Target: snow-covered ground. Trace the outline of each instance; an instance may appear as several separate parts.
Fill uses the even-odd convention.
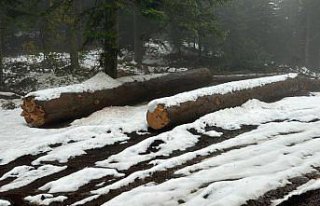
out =
[[[320,95],[315,92],[312,96],[287,98],[274,103],[266,103],[256,100],[251,100],[239,107],[226,109],[204,116],[192,123],[175,127],[167,132],[157,133],[148,130],[145,118],[147,105],[128,107],[110,107],[97,112],[85,118],[74,121],[69,127],[57,129],[43,129],[29,128],[19,115],[22,110],[0,110],[0,172],[0,205],[9,205],[10,194],[18,190],[23,192],[24,201],[40,205],[49,205],[57,201],[64,205],[128,205],[136,206],[151,205],[232,205],[236,206],[244,204],[251,199],[255,200],[268,192],[291,184],[290,179],[315,172],[320,163]],[[293,195],[319,188],[319,180],[311,180],[304,184],[298,185],[288,194],[272,199],[273,204],[279,204]],[[236,134],[232,137],[228,136],[230,132]],[[251,125],[251,130],[244,129]]]
[[[69,128],[53,129],[41,129],[28,127],[23,119],[20,115],[22,109],[8,110],[0,110],[0,119],[4,122],[0,126],[1,135],[0,136],[0,165],[4,165],[22,156],[28,155],[47,154],[32,162],[35,164],[42,160],[53,160],[66,161],[70,158],[79,155],[85,154],[85,150],[104,146],[127,140],[129,137],[125,134],[137,131],[146,131],[147,127],[144,114],[147,106],[141,106],[137,107],[110,107],[93,114],[87,118],[76,120]],[[61,146],[56,147],[57,143]],[[59,156],[57,158],[55,154]]]

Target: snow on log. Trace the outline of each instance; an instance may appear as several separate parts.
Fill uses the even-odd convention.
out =
[[[193,89],[208,85],[212,80],[211,72],[207,69],[198,69],[180,73],[164,74],[159,74],[140,76],[126,77],[115,80],[104,74],[100,73],[83,83],[64,87],[43,90],[30,93],[24,98],[22,108],[23,110],[22,115],[30,126],[40,127],[55,123],[62,122],[66,120],[70,120],[86,116],[107,106],[119,106],[128,105],[153,99],[176,94],[180,92],[189,91]]]
[[[233,81],[237,81],[249,79],[265,77],[272,76],[281,75],[278,73],[244,73],[242,74],[235,74],[217,75],[213,75],[213,82],[220,84]],[[286,73],[281,73],[284,74]]]
[[[260,78],[232,82],[195,90],[178,94],[174,96],[164,98],[155,100],[149,103],[148,107],[147,120],[149,126],[154,129],[158,130],[169,126],[173,126],[179,124],[191,122],[204,115],[225,108],[238,106],[253,98],[265,101],[274,101],[288,96],[292,96],[302,94],[306,91],[319,87],[319,81],[316,82],[306,78],[302,78],[295,74],[288,74],[284,75]]]
[[[20,95],[10,92],[6,92],[0,91],[0,99],[20,99],[21,97]]]

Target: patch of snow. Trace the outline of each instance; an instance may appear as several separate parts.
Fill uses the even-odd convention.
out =
[[[9,201],[0,199],[0,206],[11,206],[11,203]]]
[[[40,159],[34,161],[34,165],[40,163],[40,160],[58,160],[65,162],[70,158],[78,155],[85,154],[85,149],[91,149],[128,140],[129,138],[126,134],[139,131],[143,132],[147,131],[147,124],[145,118],[146,105],[134,107],[109,107],[95,113],[86,118],[80,119],[73,122],[71,127],[58,129],[47,129],[31,128],[27,126],[22,117],[20,117],[21,109],[10,110],[10,111],[0,109],[0,120],[3,122],[0,125],[1,136],[0,134],[0,165],[4,165],[24,155],[35,155],[48,153],[46,157],[45,155]]]
[[[1,179],[5,179],[9,177],[16,177],[16,179],[9,183],[0,187],[0,192],[8,191],[13,189],[20,188],[29,184],[35,181],[36,180],[49,175],[59,172],[67,168],[67,166],[62,166],[62,167],[50,165],[44,165],[38,168],[37,168],[25,166],[21,166],[17,167],[5,174],[1,178]]]
[[[112,107],[107,107],[90,115],[90,116],[76,120],[72,123],[72,126],[88,126],[103,125],[107,126],[110,125],[110,129],[118,128],[126,133],[131,133],[137,131],[147,131],[147,125],[145,117],[145,113],[148,105],[142,105],[140,106],[126,106],[120,107],[116,106]]]
[[[320,96],[320,92],[311,92],[311,95],[314,96]]]
[[[172,67],[167,70],[169,73],[179,72],[183,72],[188,71],[188,68],[176,68]]]
[[[0,99],[0,111],[1,109],[6,110],[13,110],[19,108],[22,103],[22,100],[20,99]]]
[[[145,43],[145,46],[147,50],[146,53],[150,55],[167,55],[171,53],[172,49],[172,48],[169,42],[167,41],[162,42],[154,40],[150,40],[150,41]]]
[[[274,188],[288,184],[290,177],[299,176],[314,170],[313,167],[318,165],[320,142],[317,138],[320,134],[318,129],[320,125],[320,121],[312,122],[320,118],[320,98],[313,96],[308,97],[295,97],[287,98],[275,103],[264,103],[257,100],[252,100],[240,107],[222,110],[208,115],[190,124],[179,126],[175,128],[193,128],[205,134],[205,125],[214,125],[227,129],[235,129],[247,124],[259,125],[257,129],[238,136],[193,152],[188,152],[179,156],[150,161],[154,166],[149,169],[135,172],[123,179],[91,192],[96,199],[98,195],[107,194],[112,190],[126,186],[138,179],[143,179],[157,172],[166,170],[183,164],[197,157],[208,156],[217,152],[232,150],[205,160],[193,166],[186,167],[177,172],[176,175],[185,177],[182,182],[181,178],[172,179],[162,184],[164,189],[158,190],[157,186],[144,185],[122,194],[112,200],[108,205],[120,205],[125,200],[141,205],[156,205],[160,202],[176,205],[179,199],[190,200],[200,194],[208,194],[214,198],[209,198],[212,203],[219,191],[224,193],[225,198],[216,200],[228,205],[238,195],[237,204],[246,200],[257,197]],[[140,151],[145,151],[150,145],[147,139],[137,146],[133,146],[113,156],[116,162],[104,161],[113,164],[113,168],[126,168],[141,161],[150,160],[161,154],[161,149],[166,150],[170,145],[159,146],[160,150],[153,154],[141,155]],[[216,183],[218,188],[224,181],[230,181],[226,187],[226,193],[219,189],[212,191]],[[198,188],[204,184],[210,184],[216,182],[206,190]],[[241,192],[243,187],[249,187],[253,189],[245,193]],[[200,191],[191,194],[195,189]],[[260,187],[255,190],[256,183]],[[156,196],[161,199],[151,199]],[[279,120],[285,122],[271,122]],[[141,199],[140,194],[146,197]],[[208,205],[207,201],[202,205]],[[126,157],[133,162],[127,161]],[[267,181],[259,178],[264,177]],[[170,154],[172,150],[167,150]]]
[[[42,163],[40,162],[57,161],[61,163],[67,162],[70,158],[86,154],[85,150],[104,147],[105,146],[114,144],[118,142],[123,142],[129,139],[127,134],[140,131],[140,132],[147,131],[148,127],[145,118],[146,105],[134,107],[125,106],[127,107],[109,107],[95,113],[94,113],[88,117],[77,120],[75,120],[72,124],[73,129],[68,132],[68,136],[73,134],[73,132],[77,134],[77,139],[73,139],[73,143],[69,143],[65,140],[63,145],[59,147],[51,149],[48,153],[32,162],[35,166]]]
[[[118,79],[114,79],[110,77],[106,74],[102,72],[100,72],[93,77],[82,83],[55,88],[51,88],[37,91],[29,93],[24,97],[35,97],[36,100],[43,101],[55,99],[59,98],[63,93],[76,93],[91,92],[100,91],[106,89],[110,89],[118,87],[125,83],[130,82],[141,82],[160,77],[167,75],[168,74],[158,74],[138,75],[132,76],[122,77]]]
[[[279,120],[286,121],[291,121],[295,120],[300,121],[310,121],[320,119],[320,115],[317,114],[320,112],[319,104],[320,100],[319,96],[315,96],[313,97],[293,97],[285,98],[280,101],[273,103],[265,103],[258,100],[250,100],[241,106],[242,107],[229,108],[212,113],[204,116],[196,121],[198,125],[194,127],[199,131],[203,131],[206,126],[214,126],[229,130],[240,129],[242,125],[258,125],[264,122],[269,122]]]
[[[295,190],[291,192],[287,195],[284,198],[272,201],[272,206],[276,206],[286,201],[292,197],[297,195],[297,196],[305,193],[309,191],[311,191],[315,190],[320,189],[320,179],[315,180],[313,179],[304,184],[300,186]]]
[[[37,100],[42,101],[54,99],[58,98],[64,93],[76,93],[91,92],[114,88],[119,86],[122,84],[121,83],[102,72],[100,72],[90,79],[82,83],[68,86],[55,88],[47,89],[29,93],[25,96],[28,97],[33,96]]]
[[[8,96],[8,97],[12,96],[16,96],[17,94],[10,92],[4,92],[0,91],[0,96]]]
[[[294,68],[290,68],[289,70],[305,75],[311,77],[315,78],[319,78],[320,76],[320,74],[317,72],[315,72],[306,67],[298,67]]]
[[[117,80],[123,83],[132,82],[141,82],[161,77],[168,75],[168,73],[164,73],[160,74],[155,74],[139,75],[129,76],[118,78]]]
[[[269,122],[281,120],[284,121],[288,121],[293,120],[306,122],[311,121],[316,119],[320,119],[320,109],[319,105],[320,99],[319,97],[292,97],[290,98],[286,98],[278,102],[272,103],[266,103],[256,100],[251,100],[239,107],[222,110],[205,116],[190,124],[182,125],[177,127],[172,130],[147,139],[137,144],[127,148],[120,153],[114,155],[103,161],[97,162],[98,166],[115,168],[119,170],[125,170],[141,162],[149,160],[159,156],[168,156],[176,150],[185,150],[197,143],[200,136],[191,134],[188,130],[192,128],[205,135],[213,137],[218,137],[224,134],[214,131],[205,131],[206,126],[214,126],[229,130],[240,129],[242,125],[260,125]],[[163,143],[158,146],[158,151],[154,152],[145,153],[152,143],[161,140]],[[244,140],[243,144],[248,144],[252,143],[245,140],[249,140],[249,138],[242,138],[240,136],[235,146],[243,143],[239,140]],[[291,132],[292,128],[285,124],[284,124]],[[228,144],[229,140],[224,143]],[[313,102],[309,100],[313,98]],[[258,142],[258,139],[253,140]],[[292,122],[290,125],[294,125]]]
[[[100,49],[96,50],[91,50],[87,52],[83,55],[83,57],[80,61],[80,65],[85,68],[89,68],[91,69],[99,66],[99,61],[100,55],[102,52],[102,50],[98,50]]]
[[[144,161],[149,160],[158,156],[168,156],[174,151],[178,150],[182,151],[196,144],[200,136],[194,135],[189,132],[185,127],[177,127],[171,131],[167,132],[161,134],[147,139],[141,142],[126,149],[120,153],[112,156],[104,161],[97,162],[96,165],[101,167],[116,168],[119,170],[125,170],[138,163]],[[158,146],[159,151],[155,152],[147,152],[148,147],[154,142],[159,141],[164,142]]]
[[[44,56],[43,53],[39,53],[39,55],[22,55],[14,57],[5,57],[3,61],[4,64],[15,63],[19,63],[34,64],[42,62],[44,60]]]
[[[142,186],[121,194],[104,205],[113,206],[122,205],[125,201],[134,206],[143,205],[160,205],[164,203],[171,205],[177,205],[179,200],[184,200],[186,205],[225,205],[236,206],[244,204],[250,199],[256,199],[267,192],[274,189],[290,184],[289,179],[295,177],[305,174],[311,171],[316,171],[313,167],[319,165],[320,151],[319,153],[320,142],[317,138],[320,134],[318,129],[320,122],[310,124],[300,123],[300,129],[304,130],[302,132],[285,135],[279,134],[273,137],[268,141],[262,142],[255,145],[224,153],[219,156],[207,159],[206,161],[214,161],[214,164],[205,164],[200,161],[201,166],[192,173],[178,172],[182,177],[171,179],[161,184],[155,185]],[[104,189],[99,189],[93,194],[100,194]],[[110,190],[104,190],[105,193]],[[251,136],[251,139],[256,137]]]
[[[177,106],[184,102],[190,101],[194,101],[200,97],[216,94],[223,94],[230,93],[235,91],[257,87],[277,82],[286,80],[292,78],[296,78],[298,74],[290,73],[292,74],[283,75],[268,77],[259,78],[247,80],[236,81],[223,84],[215,86],[204,88],[199,89],[188,92],[181,93],[173,96],[154,100],[149,103],[148,108],[149,112],[153,112],[156,109],[157,105],[163,105],[166,107]]]
[[[38,194],[40,195],[30,196],[29,196],[24,199],[32,204],[41,205],[49,205],[53,203],[63,202],[64,201],[68,199],[67,197],[63,196],[59,196],[55,197],[51,194]]]
[[[32,166],[19,166],[12,169],[12,170],[5,174],[0,178],[0,181],[4,180],[8,178],[16,178],[23,175],[24,174],[34,169]]]
[[[124,175],[117,172],[117,171],[113,169],[97,168],[85,168],[81,170],[52,182],[50,182],[38,189],[45,191],[45,190],[49,190],[48,193],[53,193],[72,192],[77,191],[80,187],[85,185],[92,181],[92,180],[99,179],[106,176],[110,176],[119,177]]]
[[[93,195],[91,196],[90,196],[82,200],[76,202],[71,205],[72,206],[77,206],[84,205],[88,202],[92,201],[100,197],[98,196],[100,195]]]
[[[129,139],[129,137],[121,132],[117,131],[112,131],[109,133],[106,132],[108,131],[106,127],[101,127],[101,130],[97,126],[92,128],[93,131],[91,137],[88,129],[86,132],[86,128],[78,128],[74,130],[78,132],[83,131],[82,135],[80,132],[78,139],[80,137],[83,139],[79,139],[74,142],[70,141],[65,143],[59,147],[53,148],[46,154],[40,157],[32,162],[33,165],[39,165],[43,162],[50,162],[57,161],[61,163],[66,163],[69,159],[86,154],[86,150],[101,148],[107,145],[111,145],[117,142],[121,142]]]

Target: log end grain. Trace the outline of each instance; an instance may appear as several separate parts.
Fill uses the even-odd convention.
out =
[[[25,98],[21,107],[23,109],[23,113],[22,111],[21,116],[23,116],[26,122],[30,125],[36,127],[40,127],[44,125],[46,123],[45,118],[45,112],[42,108],[41,106],[37,105],[34,99],[35,98],[28,97],[30,98]]]
[[[164,105],[158,105],[154,111],[152,112],[148,111],[147,114],[147,120],[148,124],[152,129],[159,130],[167,126],[170,122],[169,116],[167,111]]]

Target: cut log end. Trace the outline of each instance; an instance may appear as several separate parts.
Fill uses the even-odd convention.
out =
[[[34,98],[28,98],[24,99],[22,107],[23,111],[21,114],[21,116],[23,116],[26,122],[30,125],[35,127],[39,127],[43,126],[46,122],[45,121],[45,112],[40,106],[36,104]]]
[[[147,116],[147,120],[148,124],[152,129],[159,130],[167,126],[170,122],[169,116],[167,111],[164,105],[158,105],[154,111],[153,112],[149,112],[148,110]]]

